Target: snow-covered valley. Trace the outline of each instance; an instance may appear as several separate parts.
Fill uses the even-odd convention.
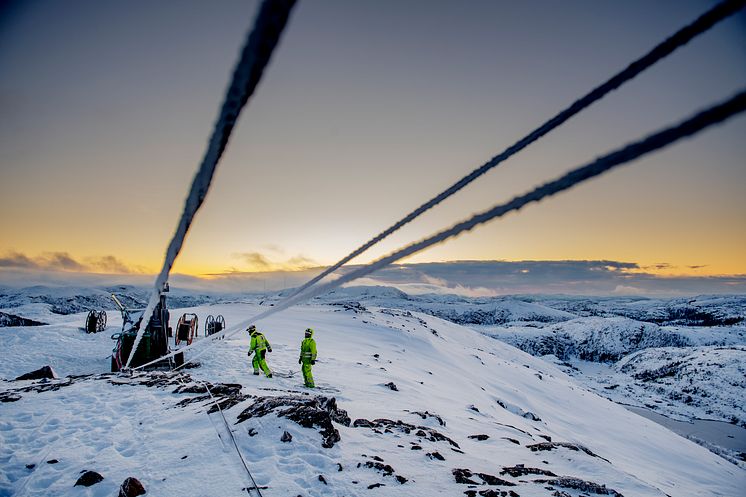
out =
[[[106,333],[87,334],[81,330],[86,313],[59,314],[60,303],[24,300],[0,301],[0,311],[50,324],[0,328],[0,397],[0,495],[114,495],[124,479],[134,475],[152,495],[246,495],[251,484],[228,433],[202,382],[208,382],[223,409],[234,438],[264,496],[375,495],[469,495],[572,496],[600,494],[633,496],[738,495],[746,485],[746,469],[741,461],[731,462],[616,403],[646,405],[679,417],[743,418],[744,326],[739,323],[707,328],[639,321],[627,314],[631,305],[639,317],[679,318],[692,312],[667,313],[661,301],[611,301],[587,311],[589,304],[559,299],[472,299],[429,296],[411,297],[391,289],[348,288],[257,323],[274,346],[268,360],[275,378],[253,376],[246,355],[249,337],[244,333],[220,342],[199,358],[200,366],[176,375],[149,373],[130,377],[107,374],[113,342],[109,335],[119,330],[121,319],[111,312]],[[276,297],[221,298],[172,312],[173,321],[183,312],[224,315],[229,326],[272,304]],[[315,327],[320,359],[314,369],[318,389],[303,389],[297,358],[304,328]],[[693,315],[737,320],[745,301],[728,297]],[[14,377],[49,364],[61,379],[13,382]],[[86,489],[73,486],[82,470],[98,471],[105,479]],[[549,336],[562,337],[564,357],[554,345],[550,357],[535,357],[512,345],[539,355]],[[472,320],[488,315],[489,323],[464,325],[442,319],[449,311],[454,322],[467,312]],[[581,359],[582,350],[597,352]],[[537,337],[519,344],[518,337]],[[78,304],[72,291],[70,306]],[[293,440],[281,441],[286,431]]]

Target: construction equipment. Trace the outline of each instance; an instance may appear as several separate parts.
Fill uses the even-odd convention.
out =
[[[166,283],[160,295],[159,301],[147,322],[145,332],[131,362],[130,366],[135,367],[145,364],[168,354],[169,316],[165,294],[169,291],[168,283]],[[124,366],[131,351],[136,337],[143,320],[143,311],[129,311],[113,293],[112,298],[120,310],[122,317],[122,331],[111,336],[116,342],[112,355],[111,364],[112,372],[120,371]],[[154,364],[150,369],[170,368],[170,360],[165,360]]]
[[[184,313],[179,319],[175,335],[175,345],[178,346],[183,341],[190,346],[196,334],[198,327],[198,318],[196,314],[192,313]]]
[[[86,320],[85,329],[86,333],[95,333],[100,332],[105,330],[107,322],[107,316],[105,311],[103,310],[100,311],[90,310],[87,316]]]
[[[225,327],[225,319],[221,314],[216,317],[211,316],[213,315],[208,315],[205,324],[205,337],[221,332]]]

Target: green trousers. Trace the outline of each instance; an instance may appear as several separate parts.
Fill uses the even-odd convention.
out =
[[[265,360],[266,350],[257,351],[253,356],[252,365],[255,373],[259,373],[260,368],[268,378],[271,374],[271,371],[267,364]]]
[[[315,387],[314,381],[312,373],[312,366],[310,361],[302,360],[302,370],[305,386],[311,388]]]

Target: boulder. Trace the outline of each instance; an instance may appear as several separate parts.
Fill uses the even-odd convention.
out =
[[[142,484],[137,478],[133,477],[129,477],[124,480],[125,481],[121,484],[118,497],[136,497],[145,494],[146,490]]]
[[[74,485],[75,486],[82,486],[89,487],[102,481],[104,477],[98,473],[94,471],[86,470],[78,479]]]
[[[50,365],[46,365],[41,368],[31,372],[22,375],[16,378],[16,381],[25,380],[52,379],[57,379],[58,377]]]

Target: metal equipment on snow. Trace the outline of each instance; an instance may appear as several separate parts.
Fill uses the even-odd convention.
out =
[[[206,337],[222,331],[226,326],[224,317],[221,315],[216,316],[208,315],[205,324],[205,335]]]
[[[87,316],[86,320],[85,329],[86,333],[95,333],[100,332],[105,330],[107,323],[107,316],[105,311],[103,310],[100,311],[90,310]]]
[[[147,322],[142,339],[133,355],[132,366],[141,366],[151,362],[150,369],[156,369],[164,367],[170,368],[171,362],[168,358],[160,361],[157,360],[170,352],[168,344],[168,334],[169,312],[167,306],[165,293],[169,291],[168,284],[166,284],[154,311]],[[143,320],[143,311],[129,311],[113,293],[112,298],[120,310],[122,317],[122,331],[111,336],[116,342],[112,355],[111,364],[111,372],[117,372],[124,368],[126,360],[133,348],[134,342]]]
[[[184,340],[189,346],[195,337],[198,327],[198,316],[193,313],[184,313],[180,318],[176,327],[175,340],[175,345],[179,345]]]

